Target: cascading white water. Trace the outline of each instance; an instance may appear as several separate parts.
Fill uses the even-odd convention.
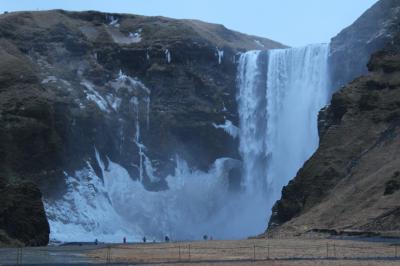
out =
[[[134,139],[140,154],[139,180],[133,180],[122,166],[107,159],[107,168],[96,150],[96,159],[101,168],[104,182],[97,175],[88,161],[86,167],[69,175],[65,173],[67,185],[67,192],[62,199],[55,202],[44,201],[51,228],[51,238],[63,241],[85,241],[97,238],[101,241],[120,241],[124,235],[130,240],[138,240],[145,236],[149,238],[162,239],[165,234],[175,239],[199,239],[204,234],[209,234],[217,238],[240,238],[260,233],[265,229],[272,204],[279,198],[282,186],[295,176],[296,172],[314,151],[318,146],[317,116],[320,109],[327,103],[329,98],[327,68],[328,45],[313,45],[308,47],[279,50],[272,50],[267,52],[251,51],[241,55],[238,70],[238,101],[240,121],[239,130],[229,119],[222,125],[211,123],[215,128],[223,130],[232,137],[240,137],[240,153],[243,161],[242,190],[238,192],[229,191],[229,181],[228,174],[231,169],[238,166],[238,162],[228,158],[218,158],[207,173],[190,169],[183,160],[177,157],[175,174],[167,177],[168,190],[156,192],[146,190],[142,184],[144,173],[152,180],[159,180],[154,175],[150,159],[145,155],[145,147],[140,138],[141,129],[139,118],[140,105],[145,105],[147,128],[149,124],[150,92],[140,81],[131,78],[120,72],[119,78],[109,84],[116,90],[128,80],[132,90],[140,90],[144,96],[140,98],[132,97],[131,104],[136,118],[134,122],[136,129]],[[101,107],[107,108],[107,102],[102,100],[101,95],[90,97]],[[118,111],[118,102],[113,99],[111,106]],[[88,84],[88,92],[95,91],[93,85]]]
[[[303,164],[312,154],[318,146],[317,115],[320,109],[327,104],[329,99],[328,68],[327,62],[330,45],[322,44],[290,49],[270,50],[266,54],[252,51],[241,55],[239,70],[239,92],[238,96],[240,120],[240,150],[244,164],[243,185],[245,190],[265,198],[265,208],[270,210],[274,202],[279,198],[282,188],[296,173]]]
[[[267,70],[260,67],[260,60],[261,51],[251,51],[244,54],[240,57],[238,83],[239,87],[238,98],[238,102],[240,121],[240,141],[239,148],[243,162],[243,167],[242,184],[245,190],[250,193],[257,191],[264,191],[265,187],[266,173],[266,134],[267,130],[266,107],[266,92],[265,75],[261,75]]]
[[[318,112],[328,103],[330,96],[328,70],[328,63],[329,45],[323,44],[284,50],[271,51],[269,57],[267,87],[267,119],[268,123],[267,134],[267,151],[270,156],[270,160],[267,174],[268,182],[273,189],[272,194],[273,199],[277,199],[280,195],[281,189],[297,172],[304,163],[316,150],[319,142],[318,129]]]

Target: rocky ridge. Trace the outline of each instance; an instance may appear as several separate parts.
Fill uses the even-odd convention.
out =
[[[331,39],[331,51],[329,60],[332,84],[332,90],[336,91],[346,85],[358,76],[368,73],[367,64],[372,54],[382,49],[387,44],[392,42],[397,32],[400,31],[400,0],[380,0],[369,9],[351,25],[341,31],[338,35]]]
[[[281,199],[275,204],[267,233],[289,232],[292,236],[309,232],[322,232],[333,234],[399,235],[400,229],[399,203],[400,195],[399,162],[400,134],[400,32],[396,30],[390,32],[391,40],[379,51],[373,54],[367,66],[369,73],[356,79],[333,95],[331,104],[320,112],[319,121],[320,146],[316,152],[305,164],[294,179],[283,189]],[[370,11],[365,14],[373,14],[388,4],[396,4],[397,6],[390,5],[390,10],[398,10],[400,5],[399,1],[381,1],[374,7],[379,9]],[[356,25],[366,20],[365,15]],[[350,32],[357,29],[346,29]],[[343,60],[345,64],[352,64]]]

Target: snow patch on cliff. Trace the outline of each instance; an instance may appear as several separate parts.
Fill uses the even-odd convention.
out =
[[[119,21],[119,19],[111,15],[107,15],[106,18],[109,23],[109,25],[114,27],[118,27],[120,26]]]
[[[119,109],[121,105],[122,101],[122,99],[112,94],[108,94],[106,97],[108,103],[114,111],[118,112]]]
[[[54,76],[49,76],[43,80],[42,80],[41,84],[42,82],[42,84],[53,83],[57,81],[57,78]]]
[[[234,138],[237,138],[239,133],[239,128],[234,125],[230,120],[225,120],[225,123],[220,125],[213,123],[213,126],[218,129],[222,129],[228,134]]]
[[[221,64],[222,62],[223,57],[224,55],[224,51],[219,49],[220,48],[216,47],[216,55],[218,58],[218,64]]]
[[[167,50],[166,48],[165,52],[166,60],[168,64],[171,62],[171,54],[168,48]]]
[[[127,45],[141,42],[142,40],[141,34],[137,32],[133,33],[129,33],[128,35],[125,35],[119,31],[120,30],[113,28],[110,27],[106,28],[107,31],[110,35],[115,43],[120,44]]]
[[[111,87],[117,92],[122,88],[124,87],[128,89],[131,94],[134,90],[138,90],[145,93],[145,94],[150,95],[151,91],[151,90],[142,83],[139,79],[135,77],[131,77],[127,75],[120,70],[116,79],[110,82]]]
[[[150,55],[148,49],[146,52],[146,58],[149,62],[150,58]]]
[[[130,38],[132,43],[138,43],[142,40],[141,33],[141,29],[139,29],[139,31],[132,33],[133,32],[129,33],[129,38]]]
[[[110,112],[107,101],[97,92],[94,85],[90,82],[86,80],[85,80],[80,83],[86,88],[84,91],[86,95],[86,99],[94,102],[99,108],[101,110],[108,113]]]
[[[263,44],[258,40],[254,40],[255,43],[259,46],[263,48],[265,48],[265,45]]]

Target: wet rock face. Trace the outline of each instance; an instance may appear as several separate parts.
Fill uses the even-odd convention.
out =
[[[387,44],[392,42],[394,37],[399,30],[400,14],[400,2],[397,0],[381,0],[367,11],[355,22],[350,26],[343,30],[335,37],[331,41],[331,46],[330,63],[331,69],[332,89],[336,91],[351,81],[356,77],[368,73],[367,65],[371,54],[380,50]]]
[[[34,183],[23,183],[19,184],[0,186],[0,228],[7,236],[7,238],[3,237],[0,243],[5,242],[4,244],[14,244],[12,243],[7,243],[6,239],[14,239],[23,244],[29,246],[38,246],[47,245],[50,231],[41,199],[42,194]]]
[[[96,159],[96,150],[107,168],[108,159],[121,165],[127,169],[133,179],[141,178],[148,191],[166,189],[165,177],[174,171],[177,155],[187,161],[190,167],[202,170],[208,169],[215,159],[223,157],[238,158],[238,140],[217,127],[228,120],[237,126],[238,122],[236,103],[236,65],[237,53],[252,49],[280,48],[285,46],[270,40],[231,31],[220,25],[209,24],[197,21],[92,12],[75,13],[58,10],[46,12],[19,12],[0,15],[0,174],[6,183],[23,180],[30,180],[37,184],[47,199],[52,200],[62,197],[66,190],[65,177],[90,164],[98,176],[103,177]],[[144,163],[152,165],[154,173],[147,172]],[[154,182],[152,175],[160,178]]]

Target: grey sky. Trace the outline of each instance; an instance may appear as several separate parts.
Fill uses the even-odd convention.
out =
[[[349,25],[378,0],[0,0],[0,12],[22,10],[40,10],[60,8],[70,10],[97,10],[111,12],[129,13],[147,15],[159,15],[176,18],[189,18],[224,24],[226,27],[246,33],[266,37],[291,46],[299,46],[311,43],[329,42],[330,38],[337,34],[340,30]]]

